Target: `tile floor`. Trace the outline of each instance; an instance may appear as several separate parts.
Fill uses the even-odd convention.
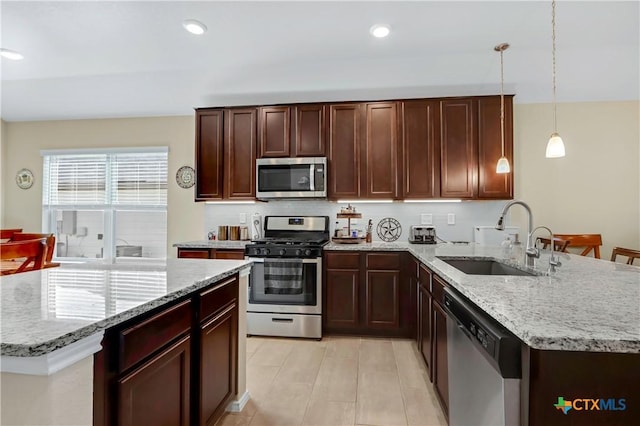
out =
[[[399,425],[434,426],[447,425],[414,342],[410,340],[345,337],[326,337],[320,342],[308,340],[252,337],[247,340],[247,387],[252,398],[241,413],[227,413],[217,424],[221,426],[238,425],[272,426],[297,425],[338,426],[343,425],[369,425],[392,426]]]

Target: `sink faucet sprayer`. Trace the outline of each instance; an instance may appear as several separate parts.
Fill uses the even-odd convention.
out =
[[[497,223],[495,229],[500,230],[504,230],[504,218],[508,210],[514,205],[518,204],[525,208],[528,214],[528,220],[527,239],[525,251],[525,263],[527,267],[534,268],[535,256],[535,252],[530,251],[532,248],[535,249],[532,238],[533,222],[533,218],[532,213],[530,208],[527,204],[522,201],[518,200],[514,200],[507,203],[504,207]]]
[[[543,229],[547,230],[550,236],[550,247],[549,272],[553,273],[556,271],[556,267],[562,265],[558,257],[554,257],[554,237],[553,233],[549,227],[543,226],[537,226],[531,233],[532,236],[535,232],[535,231],[539,229]],[[531,256],[535,258],[539,258],[540,254],[540,250],[534,246],[533,248],[527,249],[527,253],[531,252]]]

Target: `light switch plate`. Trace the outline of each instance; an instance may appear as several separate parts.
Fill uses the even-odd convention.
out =
[[[246,213],[239,213],[239,223],[242,224],[246,224],[247,221],[247,217]]]
[[[453,213],[449,213],[447,216],[447,221],[448,225],[454,225],[455,223],[455,214]]]
[[[421,224],[424,225],[432,225],[433,223],[433,215],[428,213],[424,213],[420,215],[421,219]]]

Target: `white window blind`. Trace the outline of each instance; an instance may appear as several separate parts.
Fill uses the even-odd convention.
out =
[[[50,155],[44,157],[43,196],[43,205],[102,205],[107,203],[106,192],[107,160],[107,155]]]
[[[143,154],[115,154],[112,158],[112,168],[111,179],[112,183],[111,202],[115,205],[167,205],[167,153],[145,153]]]

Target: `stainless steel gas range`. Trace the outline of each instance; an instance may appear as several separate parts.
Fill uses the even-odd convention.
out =
[[[245,257],[254,261],[249,282],[248,293],[247,334],[254,335],[313,338],[322,339],[322,248],[329,240],[329,216],[265,216],[263,239],[253,241],[245,247]]]

